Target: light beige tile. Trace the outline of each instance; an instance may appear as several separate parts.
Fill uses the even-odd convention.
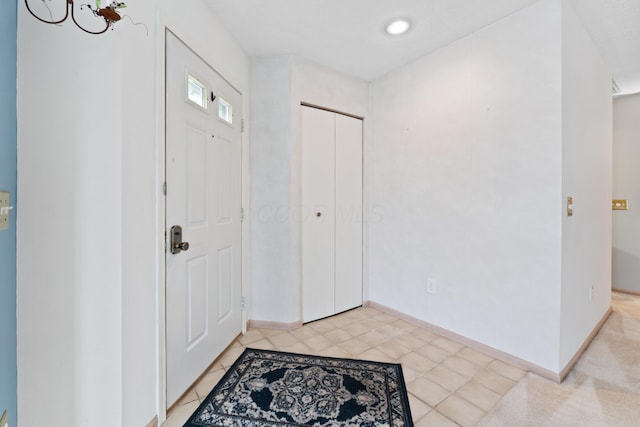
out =
[[[393,324],[396,328],[401,329],[406,332],[410,332],[415,330],[419,328],[418,326],[404,320],[400,319],[393,323]]]
[[[494,360],[492,357],[474,349],[466,347],[456,354],[468,360],[476,364],[481,366],[485,366]]]
[[[427,343],[431,342],[436,339],[440,337],[439,335],[425,329],[421,328],[411,331],[411,335]]]
[[[412,369],[405,365],[406,366],[402,366],[403,378],[404,376],[405,383],[409,383],[414,381],[421,376],[422,376],[422,374]]]
[[[459,427],[459,425],[448,418],[441,414],[436,410],[432,410],[424,417],[419,420],[415,423],[415,427]]]
[[[349,340],[352,339],[352,335],[346,331],[341,329],[336,329],[322,334],[326,337],[331,341],[336,344],[338,344]]]
[[[399,320],[398,318],[394,316],[383,312],[375,316],[377,320],[378,319],[382,321],[386,324],[394,323]]]
[[[392,358],[386,354],[375,348],[372,348],[356,356],[358,357],[356,358],[365,360],[382,362],[389,363],[395,363],[396,361]]]
[[[319,332],[307,325],[303,326],[303,327],[290,331],[290,333],[298,339],[298,340],[303,341],[309,338],[319,335]]]
[[[277,349],[280,351],[292,353],[305,354],[309,355],[311,354],[315,354],[315,352],[310,349],[306,344],[299,342],[291,346],[287,346],[282,348]]]
[[[262,329],[258,329],[263,335],[263,336],[267,337],[280,334],[286,333],[289,331],[279,329],[261,328]]]
[[[308,324],[308,326],[312,328],[321,334],[324,333],[331,331],[335,329],[335,327],[331,322],[324,319],[322,320],[319,320]]]
[[[418,420],[423,417],[430,412],[432,408],[414,395],[408,392],[408,396],[412,418],[414,421]]]
[[[443,337],[439,337],[430,343],[441,348],[451,354],[454,354],[463,349],[464,345],[455,342]]]
[[[323,350],[332,346],[333,344],[329,339],[322,335],[318,335],[308,339],[303,342],[312,350],[315,351],[319,351]]]
[[[442,362],[451,356],[451,354],[445,350],[440,347],[430,344],[429,344],[417,349],[416,352],[417,353],[427,357],[437,363],[441,363]]]
[[[199,402],[199,397],[197,393],[196,392],[195,387],[192,387],[189,391],[184,394],[180,400],[176,403],[176,407],[182,406],[189,403],[194,402],[194,401]]]
[[[342,314],[341,314],[334,317],[328,319],[333,326],[337,328],[342,328],[354,322],[354,320]]]
[[[358,338],[362,341],[374,347],[386,341],[388,339],[383,335],[374,330],[373,330],[369,332],[359,336]]]
[[[213,389],[224,375],[226,373],[222,370],[218,370],[220,371],[213,372],[206,375],[195,385],[195,391],[201,403]]]
[[[467,382],[467,378],[443,366],[437,366],[425,374],[424,376],[434,382],[440,385],[450,391],[456,390]]]
[[[370,316],[367,314],[366,310],[362,308],[358,308],[347,312],[343,314],[344,316],[353,320],[354,321],[361,320]]]
[[[357,355],[362,353],[372,348],[370,345],[362,341],[357,338],[352,339],[339,344],[339,346],[345,350],[353,355]]]
[[[353,336],[358,336],[368,332],[372,330],[371,329],[364,325],[358,322],[356,322],[348,325],[343,328],[343,330],[349,333]]]
[[[437,411],[464,427],[474,427],[486,414],[486,412],[467,401],[454,395],[444,400],[438,407]]]
[[[401,345],[411,350],[415,350],[424,346],[427,343],[409,333],[405,333],[389,340],[388,342],[393,343],[397,345]]]
[[[407,366],[412,369],[422,374],[424,374],[432,369],[437,366],[437,363],[419,354],[415,353],[409,353],[401,358],[400,362],[403,366]]]
[[[288,332],[283,334],[273,335],[267,338],[274,346],[275,348],[279,348],[287,346],[291,346],[299,342],[299,341],[295,336]]]
[[[360,310],[365,314],[365,317],[373,317],[381,314],[382,312],[378,310],[371,307],[365,307]]]
[[[229,345],[225,351],[232,349],[236,349],[240,348],[244,349],[246,346],[242,344],[239,340],[240,339],[236,339]]]
[[[468,378],[472,378],[476,373],[483,369],[481,366],[471,362],[464,358],[460,357],[456,355],[444,361],[443,361],[442,365]]]
[[[504,395],[514,386],[516,382],[505,377],[488,368],[485,368],[477,373],[472,379],[476,381],[489,389],[494,391],[499,394]]]
[[[391,357],[396,360],[411,352],[411,350],[401,345],[389,342],[385,342],[375,347],[378,349],[389,355]]]
[[[448,390],[433,382],[425,378],[421,377],[407,385],[407,390],[425,403],[431,407],[435,407],[450,394]]]
[[[161,427],[182,427],[190,416],[195,412],[199,405],[198,401],[194,401],[176,408],[170,413],[166,421],[164,421]]]
[[[514,381],[519,381],[526,373],[525,371],[510,364],[508,364],[499,360],[494,360],[487,366],[491,369],[505,377],[510,379]]]
[[[228,367],[232,365],[243,352],[245,348],[239,347],[231,347],[223,353],[218,361],[223,367]]]
[[[210,366],[208,372],[214,372],[220,370],[224,368],[220,363],[221,362],[217,361],[212,365]]]
[[[385,325],[384,321],[375,317],[369,317],[357,322],[368,328],[372,330],[374,330],[377,328]]]
[[[455,394],[487,412],[491,410],[502,397],[502,395],[491,390],[474,381],[470,381],[457,390]]]
[[[338,346],[333,346],[326,349],[322,350],[318,352],[319,355],[328,357],[345,358],[352,358],[352,354]]]
[[[265,350],[275,350],[275,348],[271,342],[267,339],[266,338],[259,341],[254,342],[251,344],[251,348]]]
[[[405,334],[406,332],[403,330],[393,325],[395,324],[386,324],[382,326],[381,326],[376,329],[377,332],[383,335],[389,339]]]
[[[250,329],[243,335],[239,338],[239,342],[244,345],[247,346],[251,343],[257,341],[258,341],[264,338],[264,336],[260,330],[256,329]]]

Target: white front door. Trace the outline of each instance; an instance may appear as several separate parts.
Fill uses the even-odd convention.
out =
[[[167,405],[172,405],[237,336],[241,331],[241,114],[242,98],[240,93],[231,86],[194,52],[171,33],[167,31],[166,48],[166,315]],[[182,240],[189,244],[172,253],[172,229],[175,225],[182,228]]]

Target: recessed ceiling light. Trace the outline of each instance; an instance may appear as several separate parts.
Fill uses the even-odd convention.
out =
[[[410,29],[411,25],[410,21],[405,18],[398,18],[391,21],[386,25],[385,30],[389,35],[400,35],[406,33]]]

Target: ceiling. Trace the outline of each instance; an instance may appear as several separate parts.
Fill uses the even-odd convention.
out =
[[[539,0],[275,0],[205,0],[217,17],[250,56],[264,56],[290,54],[305,58],[346,74],[372,81],[394,69],[450,43],[497,20],[534,3]],[[621,93],[640,93],[640,0],[568,0],[571,4],[610,66]],[[399,16],[408,17],[413,23],[412,29],[405,35],[392,37],[385,34],[384,25],[391,19]]]

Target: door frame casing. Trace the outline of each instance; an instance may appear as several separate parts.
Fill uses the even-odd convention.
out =
[[[246,94],[229,80],[206,60],[200,53],[197,42],[179,30],[180,25],[158,12],[156,23],[156,166],[156,258],[157,262],[156,279],[156,339],[157,345],[156,356],[157,374],[156,385],[158,426],[166,420],[167,408],[166,317],[166,235],[166,212],[164,186],[166,179],[166,100],[166,34],[170,32],[201,57],[210,67],[239,92],[242,98],[242,119],[246,125]],[[250,218],[247,212],[249,204],[249,168],[248,133],[246,129],[241,134],[241,205],[245,212],[241,230],[241,275],[241,297],[247,302],[249,276],[249,240]],[[242,333],[246,332],[248,308],[245,302],[241,318]]]

